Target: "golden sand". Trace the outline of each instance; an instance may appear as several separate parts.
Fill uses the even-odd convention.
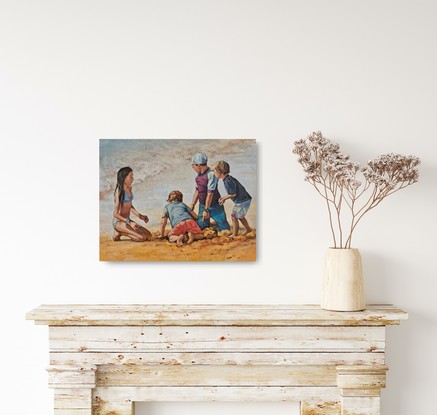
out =
[[[218,261],[256,261],[256,234],[252,232],[244,236],[240,235],[234,238],[229,237],[229,231],[219,232],[218,236],[214,231],[207,229],[204,232],[205,239],[193,242],[194,243],[178,247],[175,243],[171,243],[167,240],[162,240],[158,238],[159,233],[155,231],[153,240],[145,242],[135,242],[125,239],[116,242],[106,235],[101,235],[100,240],[100,261],[107,261],[198,261],[207,261],[211,262]]]

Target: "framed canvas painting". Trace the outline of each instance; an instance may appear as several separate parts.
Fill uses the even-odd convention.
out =
[[[100,181],[99,185],[100,225],[100,261],[256,261],[257,158],[256,141],[252,139],[100,139]]]

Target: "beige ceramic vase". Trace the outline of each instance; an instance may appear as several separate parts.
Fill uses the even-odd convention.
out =
[[[359,250],[354,248],[342,249],[344,248],[329,248],[326,258],[321,307],[326,310],[339,311],[359,311],[365,309],[364,289],[361,256]]]

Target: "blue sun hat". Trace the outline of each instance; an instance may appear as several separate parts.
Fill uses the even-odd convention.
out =
[[[190,165],[197,164],[195,165],[207,164],[208,159],[206,155],[203,153],[199,152],[194,155],[193,155],[191,163],[189,163]]]

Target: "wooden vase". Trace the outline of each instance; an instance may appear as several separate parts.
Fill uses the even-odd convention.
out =
[[[359,311],[365,309],[364,287],[361,256],[359,250],[354,248],[342,249],[344,248],[329,248],[326,256],[324,281],[323,283],[321,307],[326,310],[339,311]]]

